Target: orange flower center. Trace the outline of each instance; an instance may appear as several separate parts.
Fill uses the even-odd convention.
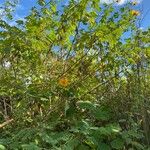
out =
[[[70,81],[66,78],[61,78],[59,81],[59,85],[63,86],[64,87],[68,86],[69,82]]]
[[[137,16],[140,15],[140,12],[135,10],[132,10],[131,13],[133,16]]]

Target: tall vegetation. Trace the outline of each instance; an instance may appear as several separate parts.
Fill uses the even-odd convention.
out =
[[[10,3],[6,3],[3,8],[7,8],[0,20],[0,149],[20,150],[18,149],[29,150],[92,150],[148,150],[150,145],[150,61],[150,29],[142,30],[137,27],[137,23],[139,19],[140,12],[135,9],[136,2],[131,3],[121,6],[116,5],[119,1],[112,4],[100,4],[100,0],[71,0],[65,5],[58,1],[50,1],[38,0],[37,6],[31,9],[30,14],[22,20],[17,20],[15,25],[11,26],[5,18],[13,19],[12,9],[18,2]]]

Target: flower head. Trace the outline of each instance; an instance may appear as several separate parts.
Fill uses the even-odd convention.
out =
[[[64,87],[68,86],[69,82],[69,81],[66,77],[62,77],[64,78],[59,79],[59,85],[63,86]]]
[[[136,16],[140,15],[140,12],[136,10],[131,10],[131,14],[134,16]]]

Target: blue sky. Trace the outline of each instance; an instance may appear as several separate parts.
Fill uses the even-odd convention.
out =
[[[148,28],[146,27],[150,26],[150,0],[144,0],[139,4],[141,8],[142,7],[143,7],[143,11],[142,16],[143,14],[142,18],[143,17],[142,25],[140,25],[144,28]]]
[[[143,11],[141,16],[143,19],[141,26],[141,27],[145,29],[149,26],[150,26],[150,0],[140,0],[140,1],[140,3],[136,6],[137,8],[135,9],[139,9],[139,8],[143,10]],[[29,11],[31,8],[32,7],[36,4],[36,0],[20,0],[19,3],[18,7],[17,5],[17,10],[15,14],[15,19],[21,19],[29,13]],[[126,1],[130,1],[128,0],[120,0],[120,5],[124,4]],[[114,1],[112,0],[101,0],[101,1],[109,3],[110,1]],[[62,0],[62,3],[66,3],[69,1],[67,0]],[[1,4],[6,0],[0,0],[0,4]],[[139,1],[139,0],[131,0],[134,1]],[[13,21],[12,24],[14,23]]]

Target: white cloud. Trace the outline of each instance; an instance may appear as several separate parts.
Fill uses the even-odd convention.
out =
[[[25,8],[23,5],[19,4],[17,4],[16,9],[19,10],[24,10]]]
[[[110,4],[114,2],[114,0],[102,0],[99,2],[104,3]]]
[[[120,0],[118,3],[118,5],[121,5],[126,3],[128,1],[126,0]]]
[[[139,27],[139,30],[144,30],[144,27]]]
[[[137,2],[138,5],[142,0],[101,0],[101,3],[105,3],[110,4],[115,2],[116,4],[116,1],[118,5],[122,5],[128,2]]]
[[[3,12],[2,8],[1,10],[0,8],[0,16],[2,16]]]

